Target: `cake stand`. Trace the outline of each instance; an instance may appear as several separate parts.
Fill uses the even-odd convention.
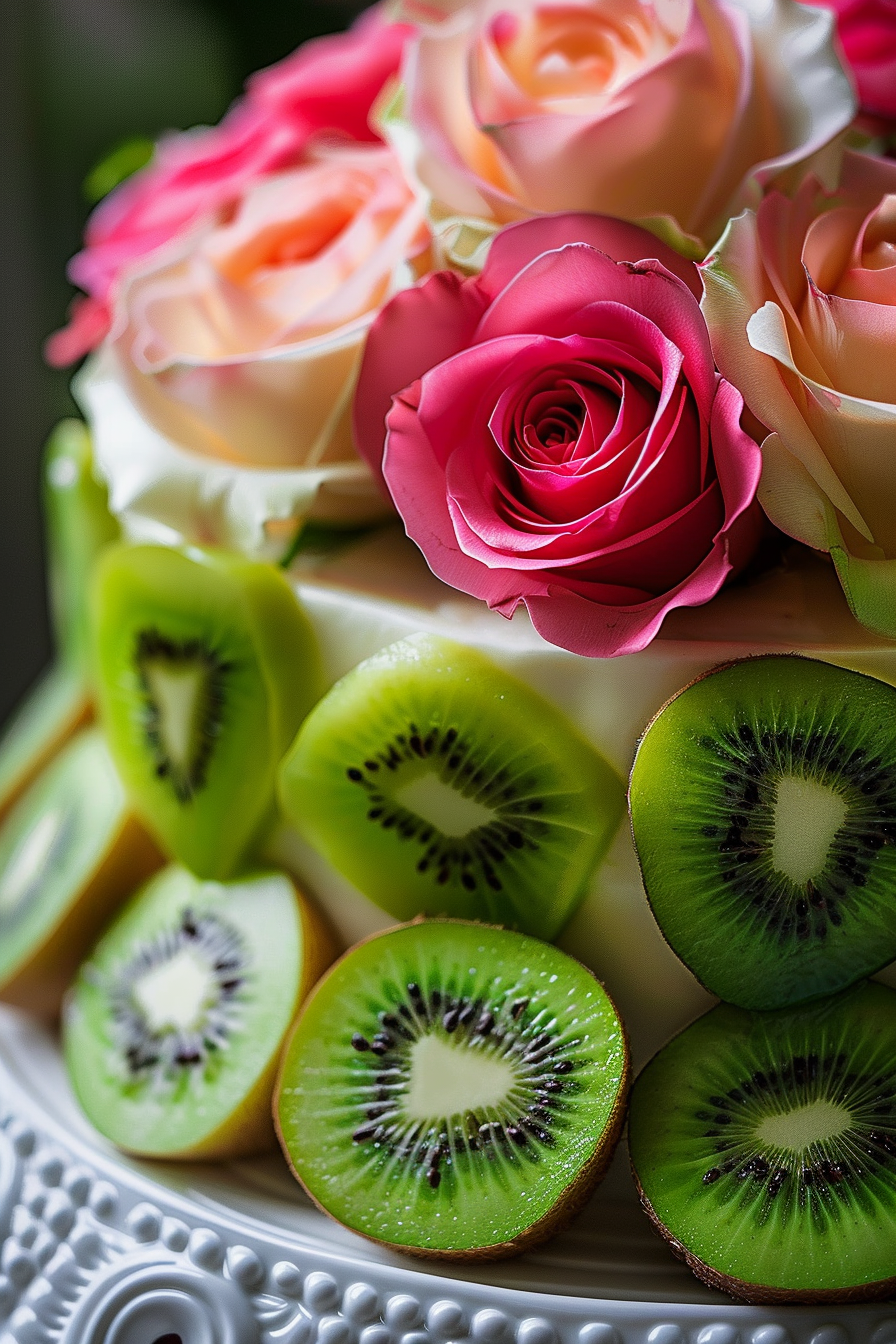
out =
[[[623,1156],[576,1224],[548,1245],[515,1261],[451,1270],[381,1250],[330,1222],[310,1205],[278,1156],[226,1164],[153,1164],[126,1159],[103,1142],[80,1115],[72,1100],[53,1035],[22,1015],[0,1008],[0,1344],[896,1344],[896,1305],[769,1308],[737,1305],[698,1284],[655,1237],[636,1203]]]

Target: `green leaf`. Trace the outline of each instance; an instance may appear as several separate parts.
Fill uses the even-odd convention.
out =
[[[132,137],[118,145],[93,168],[84,180],[83,193],[90,204],[95,205],[121,183],[147,164],[153,156],[155,145],[149,137]]]

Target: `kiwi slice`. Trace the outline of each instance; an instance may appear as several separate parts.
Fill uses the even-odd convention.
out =
[[[648,897],[661,931],[677,954],[711,993],[743,1007],[773,1008],[838,991],[896,958],[896,688],[863,674],[797,656],[767,656],[730,664],[702,677],[675,697],[649,726],[639,746],[631,776],[630,801],[634,837]]]
[[[889,1297],[896,1289],[896,993],[883,985],[865,982],[824,1000],[764,1014],[720,1004],[687,1028],[648,1063],[633,1087],[629,1128],[630,1156],[645,1209],[672,1248],[702,1280],[747,1301],[839,1301]]]
[[[46,520],[50,603],[60,656],[80,670],[85,679],[90,680],[92,657],[87,598],[93,569],[100,552],[120,537],[120,526],[109,510],[107,488],[94,476],[92,447],[87,427],[77,419],[65,419],[55,428],[47,443],[44,456],[44,511]]]
[[[80,728],[86,727],[94,715],[82,674],[66,661],[60,661],[51,667],[29,693],[9,723],[0,744],[0,823],[52,759]]]
[[[44,456],[44,508],[46,516],[51,605],[57,648],[56,662],[22,703],[0,742],[0,821],[63,745],[94,716],[89,692],[90,666],[86,593],[91,570],[99,551],[118,535],[118,525],[108,510],[105,489],[93,478],[90,440],[85,427],[77,420],[65,420],[51,434]]]
[[[99,1131],[127,1151],[151,1156],[219,1158],[258,1151],[274,1144],[271,1099],[281,1043],[304,995],[331,958],[330,940],[319,916],[284,873],[260,872],[225,883],[198,879],[181,867],[170,866],[157,875],[131,902],[83,966],[65,1009],[64,1052],[72,1084],[85,1113]]]
[[[420,634],[391,645],[355,668],[331,689],[308,717],[281,769],[282,808],[299,831],[338,869],[378,905],[400,920],[422,913],[481,919],[511,926],[540,937],[555,938],[578,905],[595,866],[605,854],[624,809],[624,790],[615,772],[554,706],[476,651],[434,635]]]
[[[350,950],[318,985],[297,1022],[285,1052],[274,1105],[280,1139],[294,1172],[318,1206],[347,1227],[380,1243],[429,1258],[484,1259],[512,1255],[549,1236],[580,1208],[610,1160],[622,1121],[628,1077],[628,1054],[622,1025],[605,990],[585,968],[555,947],[511,931],[452,921],[418,921],[374,937]]]
[[[44,1014],[57,1011],[64,991],[81,960],[116,907],[163,861],[156,847],[132,813],[101,734],[94,728],[77,735],[17,803],[0,832],[0,998]]]
[[[114,757],[141,814],[167,851],[202,877],[226,877],[234,873],[273,816],[276,767],[320,689],[320,667],[312,630],[284,576],[271,566],[220,551],[122,545],[107,551],[100,562],[94,594],[101,709]]]

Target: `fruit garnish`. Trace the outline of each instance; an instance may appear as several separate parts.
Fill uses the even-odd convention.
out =
[[[78,965],[112,914],[144,879],[162,863],[162,855],[133,814],[102,737],[96,728],[77,734],[20,799],[0,831],[0,998],[45,1014],[54,1014]]]
[[[0,741],[0,821],[65,743],[94,717],[90,691],[91,674],[86,594],[92,569],[100,552],[118,536],[119,526],[108,510],[106,491],[93,476],[91,444],[86,427],[77,420],[64,420],[52,432],[44,453],[44,508],[46,524],[51,616],[53,620],[56,661],[19,707]]]
[[[584,895],[589,878],[607,850],[624,808],[624,792],[616,773],[552,704],[476,651],[437,636],[422,634],[395,643],[357,666],[328,692],[307,718],[281,769],[280,795],[284,811],[295,827],[369,898],[398,919],[440,914],[498,922],[547,939],[558,934]]]
[[[229,883],[201,880],[173,865],[158,875],[132,901],[83,966],[67,1005],[64,1038],[65,1057],[74,1089],[89,1119],[109,1140],[130,1151],[154,1156],[218,1158],[257,1151],[272,1145],[271,1097],[281,1043],[302,999],[330,958],[329,940],[319,917],[285,874],[264,871]]]
[[[696,1021],[655,1056],[633,1085],[628,1138],[632,1163],[646,1211],[672,1247],[706,1283],[747,1301],[844,1301],[891,1297],[896,1286],[896,992],[877,983],[864,983],[819,1002],[761,1014],[722,1003]]]
[[[648,897],[659,926],[675,952],[713,994],[744,1007],[772,1008],[834,992],[881,968],[896,956],[896,688],[874,678],[812,659],[784,655],[748,659],[711,672],[678,694],[650,724],[639,746],[631,776],[630,801],[634,837]]]
[[[311,627],[283,575],[273,567],[219,551],[123,545],[107,552],[100,564],[94,598],[100,706],[113,755],[143,817],[168,852],[203,877],[227,877],[239,869],[273,817],[276,769],[300,722],[320,692],[319,660]]]
[[[604,988],[582,965],[552,946],[521,934],[480,925],[439,920],[416,922],[376,936],[350,950],[317,986],[295,1026],[284,1055],[275,1104],[278,1132],[294,1173],[319,1207],[350,1229],[385,1245],[427,1257],[486,1259],[513,1255],[554,1233],[581,1207],[609,1163],[621,1125],[628,1079],[628,1055],[622,1024]]]

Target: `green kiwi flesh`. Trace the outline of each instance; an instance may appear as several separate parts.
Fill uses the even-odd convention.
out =
[[[220,551],[122,545],[106,552],[99,565],[94,600],[100,707],[115,760],[140,812],[167,852],[202,877],[226,877],[237,872],[273,817],[276,770],[302,719],[320,692],[319,660],[311,627],[283,575],[273,567]]]
[[[627,1049],[622,1025],[605,990],[584,967],[554,947],[511,931],[452,921],[418,921],[374,937],[350,950],[317,986],[300,1016],[285,1051],[275,1102],[278,1134],[294,1173],[322,1209],[348,1228],[378,1242],[429,1258],[482,1259],[513,1255],[554,1232],[579,1209],[608,1164],[621,1125],[628,1079]]]
[[[675,952],[711,992],[739,1006],[770,1009],[834,992],[881,968],[896,956],[896,689],[875,678],[807,658],[781,655],[748,659],[711,672],[674,697],[648,728],[638,748],[629,787],[632,826],[647,895],[660,928]]]
[[[554,706],[478,652],[434,635],[420,634],[391,645],[359,665],[332,688],[309,715],[285,761],[280,776],[280,801],[289,820],[326,858],[375,903],[398,919],[440,914],[500,923],[548,939],[557,935],[580,902],[593,871],[606,852],[624,810],[624,790],[615,772]]]
[[[30,691],[8,724],[0,743],[0,822],[35,779],[70,738],[93,718],[93,710],[82,673],[65,660],[60,660],[51,667]]]
[[[76,735],[23,795],[0,830],[0,996],[19,1005],[47,1013],[58,1010],[63,991],[106,920],[142,880],[161,863],[161,856],[133,815],[101,734],[93,728]]]
[[[44,460],[44,509],[46,521],[50,599],[55,631],[56,662],[24,700],[0,742],[0,820],[66,741],[92,718],[90,653],[86,594],[93,565],[99,552],[118,536],[119,526],[108,510],[105,489],[93,478],[91,444],[85,427],[77,420],[65,420],[58,425],[47,443]]]
[[[867,982],[815,1003],[760,1014],[723,1003],[699,1019],[656,1055],[634,1083],[630,1110],[629,1143],[632,1165],[646,1211],[673,1248],[702,1280],[746,1301],[841,1301],[890,1297],[896,1289],[896,993],[883,985]]]
[[[300,1001],[320,967],[303,900],[285,875],[272,871],[225,883],[200,880],[181,867],[163,869],[131,902],[83,966],[65,1009],[64,1050],[70,1078],[84,1111],[97,1129],[118,1146],[145,1155],[218,1157],[257,1150],[273,1142],[270,1104],[279,1049]]]
[[[46,521],[50,602],[59,656],[76,667],[88,681],[91,677],[91,644],[87,596],[93,568],[100,553],[120,536],[119,524],[109,511],[107,488],[96,479],[93,470],[92,446],[86,425],[76,419],[65,419],[57,425],[47,443],[44,455],[44,510]]]

